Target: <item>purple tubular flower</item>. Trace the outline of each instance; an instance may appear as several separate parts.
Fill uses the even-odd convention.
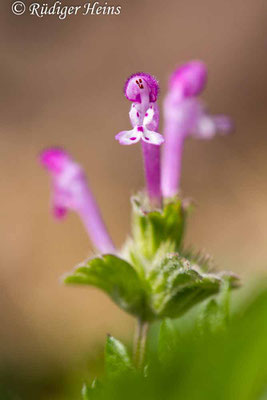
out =
[[[144,163],[147,188],[148,195],[152,206],[157,207],[161,207],[162,203],[161,180],[161,167],[160,146],[156,146],[147,142],[143,141],[142,143],[142,147]],[[153,118],[148,126],[148,128],[154,131],[158,129],[159,121],[159,112],[157,107],[155,104],[155,109],[156,111]]]
[[[52,197],[53,213],[56,219],[62,219],[66,214],[69,209],[77,212],[82,220],[91,239],[96,249],[103,253],[115,253],[115,248],[104,224],[99,209],[92,193],[87,183],[83,169],[76,163],[72,159],[68,153],[61,149],[57,148],[50,148],[42,152],[40,156],[40,162],[50,174],[52,179]]]
[[[130,119],[133,129],[128,131],[123,131],[116,135],[116,140],[123,145],[130,145],[139,142],[142,138],[142,143],[147,189],[151,204],[156,207],[161,207],[161,196],[160,169],[160,146],[164,141],[163,137],[157,132],[159,123],[159,111],[156,103],[159,90],[159,86],[156,79],[150,75],[145,73],[138,73],[131,76],[126,82],[124,89],[125,96],[132,104],[129,114]]]
[[[171,76],[169,82],[169,90],[172,91],[174,95],[179,95],[184,98],[186,97],[195,96],[201,93],[206,85],[207,77],[207,71],[206,67],[204,63],[200,61],[192,61],[183,65],[175,71]]]
[[[172,197],[178,193],[180,184],[182,156],[183,151],[184,141],[190,135],[198,138],[205,139],[211,138],[219,131],[223,133],[227,133],[231,131],[233,127],[233,123],[229,117],[222,115],[210,115],[208,111],[204,105],[196,96],[200,94],[204,88],[207,80],[207,71],[204,63],[200,61],[192,61],[183,65],[172,74],[169,81],[169,90],[164,102],[164,118],[165,116],[164,128],[165,144],[163,153],[162,174],[161,178],[162,184],[162,193],[165,198]]]
[[[162,204],[161,180],[160,165],[160,148],[147,143],[142,143],[143,156],[144,160],[144,166],[147,186],[147,190],[150,201],[152,207],[160,208]]]

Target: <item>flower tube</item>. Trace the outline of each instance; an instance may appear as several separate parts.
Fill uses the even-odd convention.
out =
[[[229,117],[222,115],[210,115],[208,111],[204,105],[197,97],[204,89],[207,79],[207,72],[205,64],[200,61],[191,61],[178,68],[172,75],[169,82],[169,90],[164,102],[164,130],[165,144],[163,152],[162,173],[161,179],[163,196],[166,198],[176,196],[180,187],[181,170],[184,141],[190,135],[198,138],[205,139],[211,138],[219,131],[226,134],[232,130],[232,122]]]
[[[105,226],[95,199],[87,183],[84,172],[80,165],[74,162],[68,153],[61,149],[57,148],[50,148],[42,152],[40,156],[41,163],[51,175],[52,183],[52,207],[55,218],[60,219],[64,218],[68,210],[72,210],[77,212],[84,224],[94,246],[97,249],[102,253],[115,253],[115,248]]]
[[[157,207],[161,207],[161,185],[160,180],[161,176],[160,167],[160,146],[164,141],[163,137],[157,132],[159,121],[159,111],[156,103],[159,89],[158,81],[150,75],[145,73],[138,73],[131,76],[126,82],[124,92],[126,97],[132,104],[129,114],[130,119],[133,129],[127,131],[123,131],[116,135],[116,140],[123,145],[130,145],[138,142],[142,139],[142,145],[145,171],[147,190],[151,205]]]

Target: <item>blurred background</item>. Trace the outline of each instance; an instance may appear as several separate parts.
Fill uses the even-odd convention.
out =
[[[122,92],[124,81],[132,72],[145,71],[153,74],[160,80],[161,90],[160,104],[165,93],[168,74],[180,63],[193,59],[202,59],[209,68],[209,81],[203,97],[213,113],[224,113],[233,116],[237,129],[231,137],[217,137],[211,141],[188,140],[185,148],[182,183],[183,193],[196,201],[197,208],[190,221],[187,233],[187,242],[214,255],[216,263],[221,269],[230,269],[240,274],[243,280],[267,273],[267,184],[266,180],[267,164],[267,73],[267,2],[262,0],[203,1],[189,0],[120,0],[122,10],[120,16],[72,16],[62,21],[55,17],[14,16],[11,11],[11,1],[2,0],[0,7],[0,103],[0,168],[1,190],[0,229],[0,372],[3,391],[1,399],[8,399],[13,390],[19,392],[18,398],[59,399],[54,387],[65,386],[65,379],[75,379],[85,367],[91,379],[97,369],[104,338],[107,331],[120,338],[130,338],[134,322],[118,309],[101,293],[93,289],[63,287],[59,282],[59,277],[93,252],[91,245],[76,214],[71,215],[62,223],[55,222],[49,212],[49,179],[37,162],[39,150],[51,145],[62,145],[85,167],[91,185],[116,244],[120,247],[129,230],[130,220],[129,196],[144,185],[140,146],[121,147],[114,139],[114,135],[129,126],[128,113],[129,105]],[[43,393],[36,397],[35,387],[42,387]],[[84,4],[75,0],[71,4]]]

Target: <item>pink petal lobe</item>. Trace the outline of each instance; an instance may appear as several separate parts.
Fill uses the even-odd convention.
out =
[[[164,142],[164,139],[162,135],[156,132],[150,131],[146,129],[144,134],[142,137],[142,139],[144,142],[159,146]]]
[[[140,140],[141,136],[141,132],[140,132],[136,129],[132,129],[134,130],[127,131],[123,131],[119,133],[115,136],[115,139],[118,140],[121,145],[129,145],[137,143]]]

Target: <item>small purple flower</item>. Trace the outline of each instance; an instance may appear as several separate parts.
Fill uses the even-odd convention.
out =
[[[160,146],[164,141],[163,137],[157,132],[159,123],[159,111],[156,103],[159,90],[159,86],[157,80],[149,74],[143,73],[138,73],[131,76],[126,82],[124,92],[126,97],[132,104],[129,115],[133,129],[128,131],[123,131],[116,135],[116,139],[123,145],[130,145],[139,142],[142,138],[142,146],[144,162],[147,190],[152,207],[160,207],[162,202],[161,186],[160,157]]]
[[[107,231],[101,216],[98,206],[88,185],[86,179],[84,172],[80,165],[74,162],[67,152],[58,148],[51,148],[41,152],[40,159],[41,163],[47,170],[50,174],[52,179],[52,203],[54,216],[58,219],[62,219],[66,214],[69,209],[77,212],[82,220],[95,247],[102,253],[114,253],[115,249],[111,239]]]
[[[144,142],[155,145],[161,145],[164,141],[162,135],[155,131],[158,128],[159,114],[158,108],[156,104],[159,88],[157,80],[149,74],[143,73],[138,73],[131,76],[126,82],[124,92],[127,99],[133,103],[130,110],[129,116],[133,129],[128,131],[123,131],[116,135],[116,139],[123,145],[130,145],[139,142],[141,138]]]
[[[231,131],[233,127],[232,121],[229,117],[222,115],[211,115],[208,111],[203,103],[196,96],[200,94],[204,88],[207,80],[207,71],[204,63],[200,61],[192,61],[183,65],[174,72],[170,78],[169,83],[169,90],[164,102],[164,126],[165,144],[163,153],[162,174],[161,175],[163,197],[171,197],[177,194],[179,190],[183,147],[186,137],[191,136],[203,139],[207,139],[211,138],[219,131],[223,133],[227,133]]]

